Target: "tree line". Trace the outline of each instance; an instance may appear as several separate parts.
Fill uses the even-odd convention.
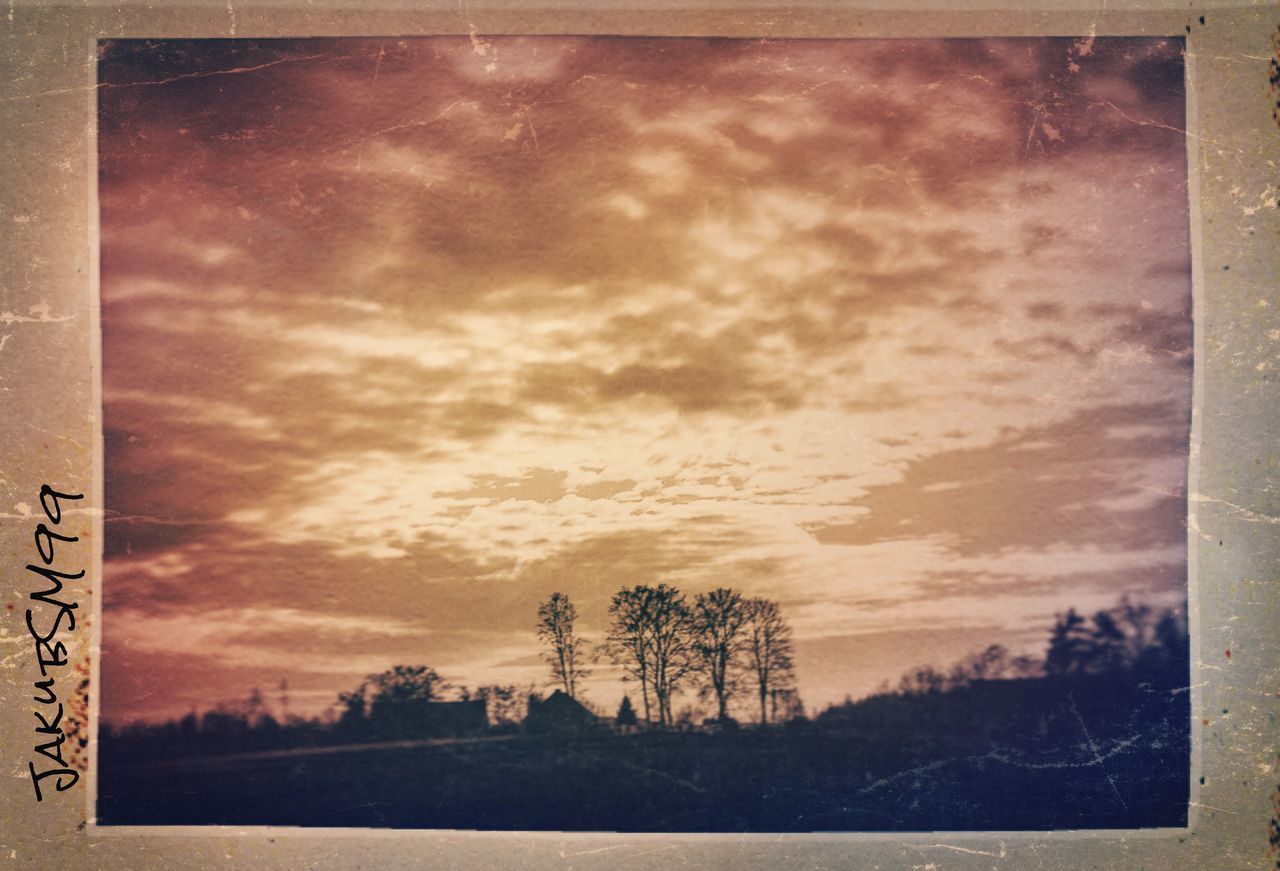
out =
[[[567,594],[555,592],[538,609],[537,632],[554,681],[570,698],[578,698],[580,681],[590,674],[589,663],[605,658],[623,670],[625,680],[639,685],[644,721],[670,727],[676,721],[671,708],[674,695],[691,684],[703,699],[715,699],[717,723],[730,722],[729,703],[736,696],[749,691],[759,703],[759,723],[770,722],[770,704],[781,694],[794,698],[794,652],[791,630],[774,600],[744,597],[739,591],[724,587],[689,598],[674,586],[660,584],[625,587],[613,595],[608,610],[610,622],[604,639],[591,654],[589,644],[576,633],[577,609]]]
[[[1043,656],[1013,655],[1004,645],[996,644],[961,658],[945,669],[925,664],[904,671],[895,687],[883,682],[875,694],[924,695],[962,688],[978,681],[1035,678],[1063,678],[1128,671],[1162,674],[1186,667],[1189,660],[1189,640],[1182,610],[1169,608],[1160,610],[1126,595],[1110,608],[1100,609],[1088,618],[1073,608],[1056,615]]]
[[[794,686],[792,633],[776,603],[723,587],[690,598],[672,586],[660,585],[621,588],[610,600],[607,633],[594,645],[576,633],[577,610],[567,594],[554,593],[539,607],[537,630],[554,683],[598,717],[599,713],[581,697],[582,684],[595,662],[608,661],[621,667],[626,681],[639,684],[640,712],[626,696],[614,721],[623,727],[644,721],[670,727],[693,723],[689,710],[673,717],[673,695],[690,688],[704,701],[715,699],[716,722],[727,726],[731,702],[744,696],[751,701],[761,723],[789,721],[804,725]],[[421,665],[399,665],[365,679],[357,688],[342,693],[325,719],[290,716],[283,694],[277,717],[268,710],[263,694],[255,689],[246,700],[162,723],[100,729],[103,750],[139,757],[178,752],[215,753],[348,742],[514,731],[527,728],[529,711],[544,700],[534,686],[499,685],[471,688],[450,684],[434,669]],[[1175,688],[1188,681],[1189,643],[1183,609],[1157,609],[1127,597],[1086,617],[1073,608],[1054,617],[1042,656],[1016,655],[996,643],[945,666],[923,665],[910,669],[893,685],[886,681],[864,701],[832,705],[815,722],[835,722],[860,708],[870,717],[869,701],[934,697],[978,686],[1096,682]]]

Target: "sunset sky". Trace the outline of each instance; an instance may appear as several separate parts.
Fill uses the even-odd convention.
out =
[[[534,635],[537,605],[555,590],[573,597],[586,638],[601,638],[609,596],[622,585],[665,582],[693,594],[724,585],[777,600],[796,632],[799,690],[811,711],[928,661],[942,664],[992,642],[1039,654],[1055,610],[1107,607],[1127,590],[1164,605],[1183,599],[1186,571],[1185,491],[1192,358],[1180,39],[826,40],[471,38],[109,42],[101,48],[100,170],[106,525],[101,709],[107,721],[165,718],[288,683],[292,713],[318,713],[366,675],[399,663],[427,663],[456,684],[550,684]],[[611,711],[624,691],[615,669],[598,667],[586,698]]]

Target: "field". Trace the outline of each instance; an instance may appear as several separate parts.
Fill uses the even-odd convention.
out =
[[[1078,682],[1004,681],[936,697],[869,699],[836,716],[780,727],[717,733],[687,732],[600,733],[540,736],[516,735],[478,739],[305,749],[194,760],[107,761],[100,769],[100,824],[210,824],[528,830],[784,832],[1116,828],[1185,825],[1189,781],[1188,694],[1134,690],[1120,695]]]

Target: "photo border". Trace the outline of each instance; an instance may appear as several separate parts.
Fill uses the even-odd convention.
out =
[[[549,867],[662,867],[684,864],[745,868],[874,866],[946,869],[1006,867],[1276,867],[1277,736],[1280,720],[1277,560],[1280,555],[1280,459],[1268,442],[1279,429],[1280,273],[1275,179],[1280,136],[1268,83],[1280,17],[1274,8],[1212,6],[1186,10],[1154,2],[1099,9],[1083,3],[986,3],[983,10],[909,1],[894,9],[830,3],[795,5],[713,4],[694,10],[664,1],[629,9],[612,2],[513,7],[461,1],[452,9],[358,8],[301,0],[263,4],[170,3],[166,6],[54,6],[12,0],[0,17],[0,129],[9,161],[0,173],[0,218],[6,255],[0,269],[0,380],[6,405],[0,428],[7,504],[0,506],[10,610],[0,629],[7,675],[0,682],[0,742],[8,750],[0,802],[0,856],[68,868],[411,864]],[[27,769],[35,742],[31,685],[37,667],[22,617],[32,585],[27,572],[36,517],[11,508],[17,502],[38,508],[40,484],[87,494],[82,507],[66,512],[92,525],[68,558],[85,568],[92,587],[71,588],[85,619],[66,640],[71,662],[90,661],[89,705],[96,713],[102,534],[101,401],[97,258],[95,53],[98,39],[317,36],[417,36],[443,34],[717,35],[754,37],[1177,36],[1187,38],[1189,195],[1191,203],[1195,364],[1188,506],[1189,620],[1192,644],[1192,796],[1187,829],[996,832],[701,835],[223,827],[95,826],[90,813],[96,781],[92,766],[77,786],[36,803]],[[57,675],[60,697],[74,681],[69,667]]]

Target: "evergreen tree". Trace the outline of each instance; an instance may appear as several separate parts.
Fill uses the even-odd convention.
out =
[[[1046,673],[1052,676],[1074,674],[1085,670],[1091,657],[1093,646],[1092,640],[1084,618],[1072,608],[1064,615],[1058,615],[1051,637],[1045,664]]]
[[[625,695],[624,696],[615,717],[615,723],[620,726],[632,726],[637,724],[637,716],[629,697]]]
[[[1122,668],[1128,664],[1128,639],[1115,617],[1109,611],[1100,611],[1093,616],[1094,627],[1090,641],[1092,645],[1087,666],[1088,671],[1103,672]]]

